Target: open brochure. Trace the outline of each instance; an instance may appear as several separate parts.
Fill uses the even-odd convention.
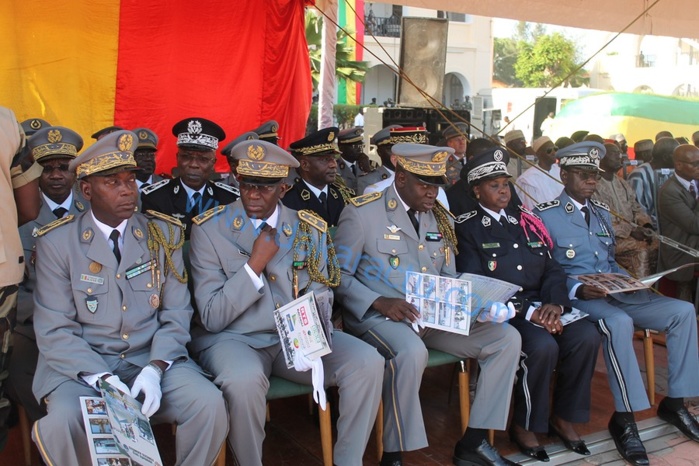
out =
[[[310,360],[314,360],[331,352],[331,329],[330,318],[332,310],[332,302],[331,291],[316,295],[312,292],[306,294],[286,305],[274,310],[274,316],[286,363],[288,368],[294,367],[294,352],[299,351]]]
[[[617,273],[602,273],[598,274],[593,274],[579,275],[575,278],[586,285],[594,286],[603,290],[609,294],[639,290],[648,288],[648,286],[640,280],[633,277]]]
[[[468,335],[472,324],[483,310],[490,309],[491,304],[495,302],[506,302],[519,290],[519,286],[501,280],[473,274],[461,274],[459,278],[452,278],[414,272],[408,272],[406,278],[406,301],[414,305],[421,313],[421,322],[423,326],[461,334]]]
[[[80,403],[93,466],[161,466],[162,462],[148,418],[141,411],[141,404],[128,394],[122,392],[106,382],[102,381],[100,385],[102,397],[80,397]]]

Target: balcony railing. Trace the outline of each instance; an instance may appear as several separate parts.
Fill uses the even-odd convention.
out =
[[[376,36],[391,37],[400,37],[401,22],[400,18],[396,16],[386,17],[376,17],[372,14],[365,16],[366,34],[372,34]]]

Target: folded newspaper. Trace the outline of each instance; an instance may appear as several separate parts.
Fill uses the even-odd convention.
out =
[[[414,272],[407,272],[406,277],[406,301],[414,305],[422,313],[417,326],[429,327],[460,334],[468,335],[472,324],[483,310],[489,309],[493,302],[506,302],[519,290],[521,286],[489,277],[473,274],[461,274],[458,279]]]
[[[650,287],[661,278],[667,275],[682,269],[699,265],[699,262],[693,262],[638,279],[622,274],[614,273],[586,274],[572,277],[585,284],[598,287],[610,294],[645,289]]]
[[[93,466],[163,466],[148,418],[141,411],[141,404],[128,394],[122,392],[107,382],[101,381],[100,386],[102,397],[79,397]]]
[[[332,291],[327,291],[316,295],[312,292],[306,294],[286,305],[274,310],[274,316],[286,363],[288,368],[294,367],[294,352],[299,351],[310,360],[314,360],[331,352],[331,337],[332,325],[330,320],[332,311]]]

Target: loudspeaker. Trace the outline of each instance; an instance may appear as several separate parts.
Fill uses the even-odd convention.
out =
[[[400,67],[413,83],[437,101],[442,98],[447,46],[448,20],[444,19],[402,17]],[[398,104],[402,106],[421,107],[428,107],[432,106],[414,86],[400,77],[398,89]]]

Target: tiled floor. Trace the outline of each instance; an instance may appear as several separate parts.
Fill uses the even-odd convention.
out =
[[[445,366],[426,370],[421,392],[425,420],[430,446],[421,450],[403,454],[405,466],[430,465],[450,465],[454,445],[460,436],[458,401],[458,395],[455,383],[450,387],[452,368]],[[290,465],[322,465],[319,435],[316,418],[308,414],[308,404],[305,397],[271,402],[271,421],[267,427],[267,437],[264,448],[265,466]],[[623,464],[606,431],[606,426],[613,407],[607,384],[605,366],[600,353],[593,382],[593,405],[590,422],[579,426],[579,432],[585,436],[595,455],[585,458],[566,452],[556,440],[541,436],[540,441],[546,446],[553,459],[549,465],[560,464]],[[651,465],[699,465],[699,445],[690,441],[656,418],[655,408],[636,414],[646,446],[651,454]],[[8,446],[0,455],[0,466],[23,465],[22,446],[18,428],[13,428]],[[661,399],[666,387],[666,352],[664,347],[655,345],[657,402]],[[157,429],[159,446],[166,465],[174,463],[173,451],[174,442],[167,425]],[[510,455],[513,460],[524,459],[510,443],[504,432],[496,432],[496,446],[504,454]],[[364,458],[364,465],[377,465],[376,443],[372,433]],[[635,344],[640,366],[644,366],[641,342],[637,340]],[[227,465],[234,465],[229,451]],[[34,465],[39,465],[35,452]]]

